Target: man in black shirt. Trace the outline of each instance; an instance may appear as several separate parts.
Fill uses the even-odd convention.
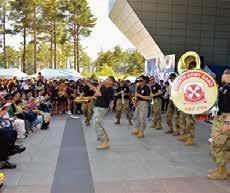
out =
[[[91,83],[87,82],[86,83],[90,88],[92,90],[95,92],[96,99],[95,103],[94,114],[93,121],[94,119],[94,124],[97,136],[97,140],[101,142],[101,144],[97,146],[97,149],[109,149],[109,138],[107,133],[102,125],[103,120],[105,115],[108,110],[108,108],[113,97],[114,92],[113,89],[113,85],[115,81],[114,77],[110,76],[112,77],[109,77],[98,87],[93,86]]]
[[[135,130],[131,134],[137,136],[137,138],[143,138],[144,136],[144,131],[146,128],[146,121],[148,113],[148,103],[150,99],[150,89],[146,84],[146,77],[144,76],[140,76],[138,80],[138,84],[137,84],[135,96],[136,98],[136,105],[134,123],[135,121]]]
[[[229,103],[230,97],[230,69],[226,69],[222,77],[222,81],[224,86],[219,89],[219,100],[218,102],[219,106],[219,110],[218,115],[214,118],[211,136],[210,153],[213,159],[217,165],[217,169],[211,170],[209,170],[208,178],[214,180],[223,180],[227,178],[228,174],[226,166],[229,161],[228,157],[226,156],[227,152],[230,148],[230,101]]]
[[[129,87],[127,87],[124,80],[121,80],[119,86],[116,90],[115,97],[117,98],[116,107],[116,118],[117,120],[115,124],[120,124],[120,120],[122,111],[125,111],[126,113],[127,118],[129,122],[129,125],[132,125],[131,116],[130,114],[129,101],[131,94]]]

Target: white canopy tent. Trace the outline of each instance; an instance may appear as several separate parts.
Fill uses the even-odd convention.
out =
[[[62,70],[54,69],[44,69],[40,71],[33,75],[31,76],[33,77],[37,77],[39,72],[41,72],[42,76],[46,79],[52,79],[56,78],[59,79],[63,79],[76,80],[82,78],[82,76],[76,71],[72,69],[66,69]]]
[[[16,68],[10,68],[8,69],[0,69],[0,77],[9,79],[15,77],[20,80],[21,79],[27,79],[28,77],[28,75],[24,73],[20,70]]]
[[[73,69],[64,69],[59,71],[61,71],[61,73],[66,74],[69,78],[68,79],[74,80],[83,78],[83,76],[81,76],[81,74],[75,70]]]

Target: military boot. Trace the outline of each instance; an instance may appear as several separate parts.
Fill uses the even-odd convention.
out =
[[[172,134],[173,132],[173,130],[169,129],[169,130],[164,133],[166,134]]]
[[[214,169],[210,169],[208,170],[208,174],[215,172],[220,168],[216,168]]]
[[[120,124],[121,112],[117,112],[116,115],[117,122],[116,120],[115,124]]]
[[[175,136],[179,136],[181,134],[178,132],[174,131],[172,135]]]
[[[208,179],[215,180],[224,180],[226,179],[228,174],[227,171],[226,167],[224,164],[223,166],[219,166],[219,167],[208,174]]]
[[[118,120],[114,123],[116,124],[120,124],[120,119],[116,119]]]
[[[133,124],[131,120],[132,119],[127,120],[129,121],[129,125],[132,126]]]
[[[178,141],[186,142],[188,137],[186,136],[188,135],[181,135],[178,139]]]
[[[87,118],[85,119],[85,123],[88,127],[90,125],[90,121],[89,118]]]
[[[136,136],[139,134],[140,130],[140,129],[136,129],[130,133],[133,135],[137,135]]]
[[[141,130],[140,130],[137,136],[137,138],[143,138],[144,136],[144,132]]]
[[[103,142],[96,147],[96,149],[100,150],[109,149],[110,148],[109,144],[109,140],[107,136],[107,133],[106,136]]]
[[[194,139],[190,137],[188,137],[184,145],[186,146],[190,146],[194,145]]]

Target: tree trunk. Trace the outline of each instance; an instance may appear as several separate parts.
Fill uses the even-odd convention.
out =
[[[53,66],[53,32],[52,27],[54,26],[51,27],[50,36],[50,66],[49,66],[52,70]]]
[[[54,33],[53,34],[54,38],[53,36],[54,40],[54,69],[58,68],[57,67],[56,63],[57,65],[57,58],[56,60],[57,52],[57,45],[56,38],[57,40],[56,33],[56,20],[54,23],[54,32],[53,30]]]
[[[24,26],[23,31],[23,53],[22,57],[21,70],[24,72],[26,72],[25,66],[26,58],[26,42],[27,44],[26,39],[26,29]]]
[[[80,27],[81,26],[77,25],[76,39],[77,53],[77,72],[80,72]]]
[[[4,1],[3,10],[3,49],[4,55],[3,53],[4,68],[7,68],[6,53],[6,36],[5,38],[6,34],[6,30],[5,32],[6,25],[5,27],[6,23],[6,6]]]
[[[37,69],[37,55],[36,57],[37,52],[36,54],[37,48],[37,39],[36,34],[37,36],[36,32],[37,34],[36,29],[36,6],[34,3],[33,12],[33,34],[34,38],[33,36],[34,42],[34,53],[33,62],[34,62],[33,66],[34,64],[33,68],[33,72],[36,73]]]
[[[77,43],[76,30],[76,26],[74,23],[74,33],[73,31],[74,35],[74,70],[76,70],[77,64]]]

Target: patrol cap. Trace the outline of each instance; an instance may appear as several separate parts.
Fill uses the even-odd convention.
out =
[[[173,79],[176,78],[176,74],[175,73],[171,73],[169,76],[169,79]]]
[[[228,68],[227,70],[226,68],[223,74],[226,75],[230,75],[230,69]]]

